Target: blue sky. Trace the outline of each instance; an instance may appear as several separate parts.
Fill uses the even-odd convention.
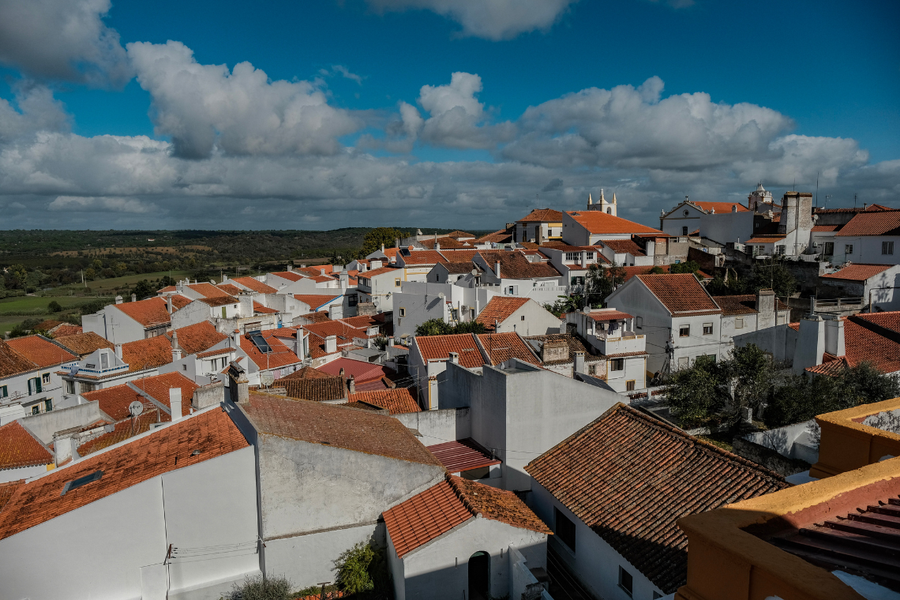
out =
[[[759,180],[777,196],[791,187],[814,192],[818,178],[820,203],[852,206],[853,198],[900,207],[900,42],[895,31],[900,9],[896,2],[748,2],[716,0],[322,0],[318,2],[148,2],[96,0],[0,0],[0,228],[331,228],[347,226],[396,225],[497,229],[537,206],[573,210],[602,188],[618,193],[621,215],[651,225],[686,194],[697,200],[743,200]]]

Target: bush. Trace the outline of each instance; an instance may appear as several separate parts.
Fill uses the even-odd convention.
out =
[[[383,550],[375,548],[368,543],[360,542],[342,553],[334,563],[334,571],[336,571],[336,583],[339,589],[345,594],[358,594],[363,597],[377,598],[388,596],[389,582],[386,563]]]
[[[270,575],[266,577],[261,575],[248,576],[239,584],[235,583],[232,592],[230,596],[231,600],[291,600],[292,583],[284,577],[278,577]]]
[[[57,313],[62,311],[62,307],[56,300],[52,301],[48,304],[48,309],[50,312]]]

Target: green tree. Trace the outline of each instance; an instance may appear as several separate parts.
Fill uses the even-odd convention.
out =
[[[62,311],[62,307],[59,303],[58,301],[52,300],[48,305],[48,309],[50,312],[57,313]]]
[[[465,333],[482,334],[486,332],[485,326],[481,323],[477,321],[460,322],[452,328],[452,333],[457,334]]]
[[[291,600],[292,596],[292,584],[288,579],[270,574],[265,577],[260,574],[253,576],[246,576],[242,582],[233,584],[233,589],[229,597],[233,600]]]
[[[688,427],[700,425],[724,409],[729,398],[727,387],[727,372],[722,369],[712,357],[700,356],[695,361],[693,366],[676,371],[671,375],[665,392],[668,403],[676,412],[682,424]]]
[[[755,292],[761,289],[773,289],[778,297],[784,298],[793,294],[797,288],[797,282],[780,258],[769,258],[754,263],[749,284],[750,291]]]
[[[450,333],[451,329],[450,326],[441,319],[435,318],[424,322],[417,326],[415,334],[417,336],[427,336],[442,335]]]
[[[380,249],[382,243],[387,247],[393,247],[396,240],[406,237],[406,234],[395,228],[383,227],[377,227],[366,233],[363,242],[363,246],[359,254],[362,258]]]
[[[27,271],[24,265],[16,264],[7,268],[4,279],[5,281],[5,287],[8,289],[24,289],[27,279]]]
[[[758,415],[761,409],[771,398],[777,382],[777,371],[771,356],[767,354],[753,343],[746,346],[732,350],[731,358],[722,365],[723,373],[728,379],[733,391],[733,406],[738,409],[748,407],[753,409],[754,414]]]
[[[674,264],[670,266],[669,272],[674,274],[687,273],[693,274],[696,276],[699,269],[699,264],[694,261],[690,260],[680,263]]]
[[[136,296],[138,300],[144,299],[155,295],[160,288],[151,284],[148,280],[144,279],[136,283],[132,291]]]
[[[589,267],[585,282],[585,289],[584,296],[586,305],[601,307],[607,297],[620,285],[624,282],[626,273],[622,267],[615,265],[608,267],[604,267],[597,264],[593,264]]]
[[[388,581],[387,568],[383,550],[364,542],[360,542],[342,553],[334,563],[333,569],[336,573],[336,584],[341,591],[346,594],[358,594],[362,597],[385,596],[388,592]]]

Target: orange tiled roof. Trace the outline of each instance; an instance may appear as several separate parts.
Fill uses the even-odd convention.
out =
[[[170,408],[169,399],[169,389],[179,387],[182,391],[182,416],[190,415],[190,407],[194,392],[199,387],[194,382],[178,373],[169,373],[131,381],[131,384],[145,392],[165,406]],[[82,393],[83,397],[88,400],[98,402],[101,410],[115,422],[130,418],[129,405],[135,401],[140,401],[148,409],[152,408],[153,404],[127,384],[123,384],[103,389]],[[167,421],[171,420],[170,416],[164,413],[162,420]]]
[[[278,386],[280,382],[291,380],[312,379],[325,379],[333,376],[309,366],[306,366],[275,381],[275,385]]]
[[[362,315],[358,316],[338,319],[340,321],[357,328],[367,329],[368,327],[379,326],[383,323],[377,319],[374,315]]]
[[[243,287],[256,292],[266,294],[273,294],[277,293],[277,289],[262,282],[253,277],[246,276],[244,277],[238,277],[231,280]]]
[[[289,281],[296,282],[300,280],[305,278],[305,274],[293,271],[284,271],[280,272],[274,272],[270,274],[276,276]]]
[[[631,254],[632,256],[639,257],[646,256],[645,252],[640,247],[634,240],[629,239],[627,240],[605,240],[599,243],[609,248],[614,252],[620,254]]]
[[[0,470],[52,464],[54,463],[54,458],[50,451],[18,421],[13,421],[0,427]]]
[[[255,301],[254,300],[253,305],[254,313],[261,314],[276,314],[280,311],[265,306]]]
[[[500,262],[501,269],[500,278],[505,279],[526,279],[546,277],[557,278],[561,276],[560,272],[550,263],[542,262],[530,262],[521,251],[485,251],[479,252],[486,264],[494,272],[496,268],[496,262]]]
[[[113,305],[118,309],[145,327],[170,323],[171,318],[168,312],[166,299],[161,297],[148,298],[149,299],[132,302],[125,302],[121,304]],[[180,295],[171,296],[174,310],[179,310],[192,301]]]
[[[420,353],[425,361],[437,360],[442,361],[448,360],[450,352],[455,352],[459,354],[459,364],[466,368],[477,368],[483,366],[485,363],[474,334],[451,334],[452,335],[416,336],[412,342],[418,347]]]
[[[203,283],[190,284],[187,287],[207,298],[213,298],[221,296],[231,296],[215,285],[207,282],[201,282]]]
[[[236,297],[240,295],[244,290],[234,285],[227,283],[221,283],[216,286],[223,294]]]
[[[845,319],[845,356],[850,366],[855,366],[863,362],[869,362],[884,373],[891,373],[900,371],[900,344],[897,340],[896,331],[881,324],[890,322],[890,317],[896,318],[896,314],[892,315],[888,313],[877,313],[873,315],[857,315]],[[882,314],[889,314],[889,318],[884,318],[879,322],[878,317]]]
[[[824,278],[852,281],[864,281],[887,270],[893,266],[889,264],[879,265],[872,264],[854,263],[834,273],[830,274],[820,275]]]
[[[437,244],[440,246],[440,250],[456,248],[471,248],[471,245],[467,243],[461,242],[451,237],[444,236],[438,238],[437,242],[433,239],[418,240],[418,244],[422,245],[424,248],[434,250]]]
[[[479,483],[464,480],[458,477],[448,476],[445,480],[383,513],[391,542],[400,558],[421,546],[480,514],[485,518],[504,522],[513,526],[534,530],[547,534],[551,533],[544,523],[512,492],[500,490]]]
[[[704,314],[721,313],[720,309],[694,275],[687,273],[681,274],[649,274],[636,276],[660,301],[673,316],[692,313],[697,314]]]
[[[273,334],[274,330],[268,330],[260,333],[271,348],[271,352],[265,353],[261,352],[251,340],[245,335],[240,337],[240,347],[243,352],[247,354],[248,358],[255,363],[260,370],[264,370],[275,369],[290,365],[296,364],[302,361],[298,356],[281,341],[278,337]]]
[[[316,312],[308,313],[301,316],[308,321],[310,321],[313,323],[317,323],[326,322],[331,320],[329,316],[327,311],[318,311]]]
[[[227,295],[219,295],[221,296],[207,297],[203,297],[196,300],[196,301],[204,303],[211,307],[218,307],[240,303],[238,299]]]
[[[147,480],[173,470],[190,466],[246,447],[250,445],[223,410],[213,409],[150,433],[138,443],[131,443],[86,458],[19,487],[0,514],[0,539],[3,539]],[[99,479],[61,495],[66,483],[93,473],[99,470],[104,473]]]
[[[39,367],[34,363],[18,353],[6,342],[0,339],[0,378],[9,377],[21,373],[35,370]]]
[[[188,326],[183,327],[176,330],[179,347],[183,350],[185,355],[194,354],[205,351],[217,344],[228,338],[228,336],[217,331],[214,325],[207,321]]]
[[[50,332],[51,330],[65,323],[63,321],[55,320],[45,320],[33,326],[32,330],[35,331]]]
[[[479,334],[478,339],[492,366],[498,365],[514,358],[536,365],[541,365],[540,361],[530,349],[526,342],[515,332]]]
[[[506,229],[502,229],[486,235],[474,240],[473,244],[495,243],[508,243],[512,241],[512,234],[511,230]]]
[[[340,294],[295,294],[294,298],[308,305],[313,312],[317,312],[318,308],[333,301],[341,296]]]
[[[390,414],[398,414],[420,412],[422,411],[409,389],[404,388],[386,389],[385,390],[357,392],[349,395],[348,402],[365,402],[379,407],[388,410]]]
[[[685,583],[687,571],[687,535],[675,525],[679,518],[789,487],[780,476],[751,462],[717,448],[623,404],[618,404],[597,419],[527,465],[524,470],[667,595]]]
[[[851,320],[863,324],[869,324],[875,328],[882,328],[888,331],[900,334],[900,311],[886,311],[876,313],[858,314],[851,317]]]
[[[323,378],[311,378],[289,379],[283,378],[278,380],[274,386],[285,388],[285,395],[291,398],[316,402],[341,400],[347,398],[347,390],[344,378],[337,376],[327,376]]]
[[[32,335],[23,337],[10,339],[7,343],[16,352],[41,368],[45,368],[77,360],[76,356],[40,335]]]
[[[534,209],[527,215],[523,218],[517,221],[522,223],[531,222],[543,222],[558,223],[562,221],[562,212],[560,211],[547,208],[541,209]]]
[[[494,329],[496,323],[502,323],[516,311],[526,304],[530,300],[527,298],[500,296],[494,296],[482,310],[477,317],[476,322],[483,324],[486,329]]]
[[[647,233],[656,234],[661,237],[668,237],[668,235],[656,229],[649,227],[599,211],[574,211],[566,213],[590,233],[595,234],[630,234]]]
[[[749,212],[749,209],[739,202],[720,202],[694,201],[692,200],[688,203],[695,205],[710,214],[713,210],[717,214],[732,212],[732,208],[736,207],[738,212]]]
[[[114,424],[112,431],[105,433],[78,446],[77,451],[79,456],[84,457],[146,432],[151,429],[151,425],[159,422],[170,421],[167,415],[157,408],[145,409],[144,413],[134,419],[126,419]]]
[[[69,336],[79,334],[83,332],[83,328],[80,326],[64,323],[54,329],[53,334],[56,339],[63,336]]]
[[[248,404],[240,405],[261,435],[273,435],[365,453],[411,462],[442,467],[440,463],[399,420],[389,416],[366,411],[351,410],[340,406],[278,397],[251,392]]]
[[[105,339],[93,332],[89,332],[57,337],[55,341],[69,350],[74,354],[81,356],[85,356],[101,348],[114,349],[114,344]]]
[[[900,236],[900,211],[892,211],[866,212],[860,213],[855,216],[836,233],[836,237],[865,236]]]
[[[171,342],[166,336],[162,335],[126,343],[122,345],[122,360],[129,365],[129,373],[158,367],[173,362]]]
[[[833,232],[839,230],[843,225],[813,225],[811,232]]]
[[[627,282],[636,275],[650,274],[651,270],[657,267],[667,273],[669,273],[672,265],[659,265],[657,266],[643,266],[621,267],[619,268],[625,271],[625,277],[624,281]],[[698,270],[697,275],[704,280],[712,279],[712,276],[708,274]]]
[[[366,328],[360,328],[354,327],[340,320],[333,321],[325,321],[318,323],[303,325],[302,328],[311,334],[323,339],[334,334],[338,340],[338,346],[343,341],[351,342],[355,338],[368,338]]]
[[[586,313],[587,316],[596,322],[605,322],[617,320],[621,320],[633,318],[633,316],[622,311],[614,310],[603,310],[601,311],[591,311],[590,313]]]
[[[24,484],[25,480],[21,479],[19,480],[11,481],[3,483],[0,483],[0,513],[7,503],[20,486]]]
[[[781,235],[773,234],[775,235],[759,236],[755,236],[745,242],[745,244],[773,244],[785,239],[785,236]]]
[[[337,376],[343,370],[346,377],[353,376],[357,384],[368,382],[374,380],[379,380],[383,377],[388,375],[389,371],[383,365],[347,358],[339,358],[319,367],[319,370],[330,375]]]
[[[403,264],[409,266],[421,266],[434,265],[440,263],[445,263],[449,261],[438,251],[432,250],[413,250],[407,255],[402,254],[398,255],[398,261],[402,260]]]
[[[380,268],[367,271],[360,273],[358,277],[361,278],[370,279],[374,277],[390,273],[399,274],[401,277],[403,273],[403,269],[397,267],[391,266],[385,266]]]

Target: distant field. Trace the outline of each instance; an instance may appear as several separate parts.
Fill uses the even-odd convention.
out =
[[[29,296],[21,296],[19,297],[4,299],[0,300],[0,316],[24,315],[29,316],[47,314],[51,314],[47,307],[49,303],[55,300],[65,309],[78,306],[86,303],[92,300],[91,298],[72,296],[47,297]]]
[[[29,317],[21,316],[14,316],[6,317],[0,316],[0,337],[5,337],[6,334],[22,322]]]
[[[191,251],[210,251],[213,249],[208,246],[200,245],[185,245],[180,247],[170,246],[132,247],[122,247],[92,248],[85,250],[58,251],[50,254],[50,256],[65,256],[72,257],[77,256],[82,252],[86,255],[98,255],[115,254],[138,253],[156,253],[171,254],[182,253],[186,250]]]
[[[106,279],[99,279],[87,282],[90,291],[88,296],[111,296],[115,290],[135,284],[144,279],[151,281],[156,280],[168,275],[177,280],[187,277],[189,273],[185,271],[166,271],[162,272],[147,273]],[[55,297],[70,297],[71,294],[84,295],[85,289],[80,283],[61,286],[45,292]]]

